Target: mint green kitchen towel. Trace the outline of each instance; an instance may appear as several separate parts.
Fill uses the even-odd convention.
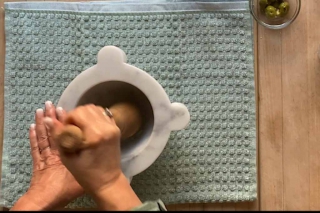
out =
[[[142,2],[137,1],[73,3],[5,3],[6,58],[5,69],[5,120],[1,194],[3,206],[11,207],[28,188],[32,171],[32,163],[28,139],[28,126],[33,123],[35,109],[43,107],[46,100],[51,100],[56,104],[65,88],[78,74],[96,63],[96,55],[103,46],[112,45],[120,47],[127,55],[128,63],[148,72],[163,86],[171,101],[184,103],[190,111],[191,121],[188,127],[181,131],[172,132],[166,148],[154,164],[144,172],[134,177],[132,183],[133,188],[143,201],[161,199],[166,203],[245,201],[254,200],[257,195],[256,166],[256,128],[252,22],[247,1],[155,1]],[[93,207],[95,204],[89,196],[84,196],[71,203],[68,207]]]

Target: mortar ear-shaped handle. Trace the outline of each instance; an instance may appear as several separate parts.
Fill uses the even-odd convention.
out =
[[[187,108],[184,104],[178,103],[172,103],[171,106],[171,118],[172,118],[168,125],[171,130],[179,130],[183,129],[188,125],[190,120],[190,116],[189,112]]]
[[[121,64],[126,63],[127,58],[125,52],[119,48],[114,46],[105,46],[98,52],[97,61],[99,65],[106,66],[111,66],[115,64]]]

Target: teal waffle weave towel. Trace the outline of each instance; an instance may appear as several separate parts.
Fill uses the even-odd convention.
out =
[[[114,45],[120,47],[127,55],[129,63],[144,70],[154,77],[164,88],[172,102],[181,102],[187,106],[191,115],[190,125],[182,131],[172,132],[166,148],[154,164],[145,171],[133,178],[132,187],[143,201],[161,199],[166,203],[244,201],[253,200],[257,197],[256,168],[256,130],[252,22],[247,1],[214,2],[172,1],[152,1],[142,4],[137,1],[128,1],[120,3],[6,3],[5,18],[6,47],[5,82],[5,119],[2,182],[2,204],[10,208],[28,188],[32,170],[32,163],[28,139],[28,126],[33,123],[35,109],[43,107],[45,100],[51,100],[56,104],[60,96],[69,83],[82,71],[94,65],[98,51],[105,45]],[[71,203],[68,207],[93,207],[94,203],[90,197],[84,196]]]

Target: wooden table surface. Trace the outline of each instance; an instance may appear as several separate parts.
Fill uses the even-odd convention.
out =
[[[257,112],[257,127],[258,138],[257,142],[258,180],[258,201],[242,203],[190,204],[169,205],[168,210],[320,210],[320,0],[303,0],[300,14],[293,24],[282,30],[270,30],[256,24],[254,29],[255,41]],[[2,151],[3,127],[3,83],[5,52],[4,21],[4,11],[0,9],[0,142],[0,147]],[[0,7],[3,7],[4,0],[0,0]]]

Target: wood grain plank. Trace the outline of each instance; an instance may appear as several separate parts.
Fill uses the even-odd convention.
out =
[[[259,146],[259,168],[260,198],[260,210],[283,210],[283,171],[282,154],[283,150],[282,143],[282,119],[283,115],[282,106],[282,93],[281,70],[281,53],[282,49],[281,42],[281,31],[275,31],[259,26],[258,29],[258,58],[259,62],[258,66],[259,74],[259,132],[258,136]]]
[[[309,186],[310,181],[309,178],[309,143],[308,139],[309,131],[309,127],[308,123],[309,113],[307,109],[308,103],[308,50],[307,41],[308,37],[307,26],[308,21],[307,14],[307,4],[302,4],[301,12],[295,23],[284,29],[282,35],[282,56],[282,78],[283,122],[283,161],[284,197],[284,210],[309,210],[310,189]]]
[[[319,96],[320,89],[319,85],[320,77],[320,62],[317,58],[317,52],[320,42],[319,20],[320,12],[320,2],[315,0],[302,1],[302,8],[298,19],[290,26],[282,31],[278,31],[281,35],[280,43],[278,50],[272,50],[270,46],[274,46],[274,42],[279,39],[260,26],[259,35],[268,39],[262,42],[259,41],[260,101],[260,115],[265,115],[260,117],[260,159],[262,159],[259,167],[261,172],[260,176],[261,186],[261,210],[279,209],[288,210],[320,210],[320,185],[319,181],[320,173],[320,167],[319,122],[320,118],[319,111],[320,101]],[[282,109],[282,117],[277,119],[276,112],[273,108],[267,110],[268,102],[264,99],[267,98],[271,104],[275,97],[266,97],[271,94],[276,94],[278,98],[283,96]],[[281,148],[283,153],[281,162],[281,151],[275,153],[274,149],[270,149],[271,145],[268,141],[275,142],[272,138],[272,133],[276,133],[273,138],[277,139],[280,145],[281,135],[283,144]],[[272,54],[275,58],[281,58],[281,60],[271,61],[267,61],[273,69],[266,73],[267,66],[262,58],[263,57],[271,58]],[[270,134],[262,134],[267,128],[269,121],[265,118],[272,117],[275,123]],[[267,87],[269,79],[276,81],[271,83],[276,87]],[[276,70],[281,74],[282,80],[280,86]],[[267,45],[271,50],[264,51]],[[273,79],[268,77],[268,75],[274,75]],[[267,159],[268,155],[275,160]],[[281,103],[279,103],[278,112],[281,107]],[[279,164],[283,165],[282,172]],[[268,105],[274,108],[275,104]],[[281,69],[279,69],[279,63],[281,63]],[[283,122],[281,126],[279,119]],[[282,175],[283,180],[279,179]],[[274,184],[277,179],[279,182]]]
[[[309,161],[310,173],[309,171],[310,179],[310,196],[310,210],[320,210],[320,145],[319,141],[320,135],[320,90],[320,55],[318,56],[320,53],[320,28],[315,26],[319,26],[320,14],[320,1],[310,1],[307,6],[308,12],[307,30],[308,32],[308,44],[307,42],[308,52],[307,56],[308,58],[308,69],[306,70],[308,75],[308,96],[309,102],[308,106],[309,118]]]
[[[222,203],[218,203],[218,202],[216,203],[205,203],[204,206],[204,211],[222,211],[223,209],[223,207]]]
[[[259,200],[256,200],[252,202],[248,202],[248,207],[247,211],[257,211],[261,210],[260,205],[260,204]]]
[[[239,202],[235,204],[235,211],[248,211],[249,209],[249,202]]]
[[[187,203],[183,204],[176,204],[176,209],[174,210],[179,211],[190,211],[189,204],[190,203]]]
[[[171,205],[166,205],[167,210],[170,211],[176,211],[176,204],[169,204]]]
[[[189,210],[192,211],[203,211],[204,209],[204,204],[200,203],[190,203],[189,206]]]
[[[241,202],[235,203],[235,211],[256,211],[260,210],[259,201],[260,200],[256,200],[252,202]]]
[[[222,206],[222,210],[225,211],[235,211],[236,209],[236,203],[232,202],[225,202],[227,203],[223,203]]]
[[[235,204],[235,211],[246,211],[250,210],[250,206],[254,203],[250,202],[239,202]]]

